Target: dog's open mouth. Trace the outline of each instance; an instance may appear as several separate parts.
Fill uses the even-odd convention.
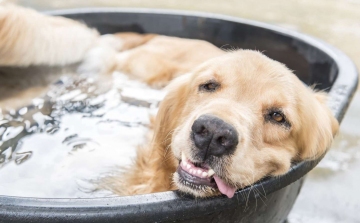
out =
[[[217,189],[223,194],[230,198],[234,196],[236,189],[235,187],[229,185],[220,178],[216,174],[213,169],[210,168],[207,164],[197,163],[193,163],[187,159],[183,152],[182,159],[178,168],[177,172],[180,178],[180,183],[192,189],[193,190],[197,190],[204,191],[208,189],[213,190]]]

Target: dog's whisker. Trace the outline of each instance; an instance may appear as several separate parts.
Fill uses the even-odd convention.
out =
[[[261,183],[262,189],[263,187],[264,193],[265,195],[262,194],[261,191],[254,186],[254,188],[259,196],[258,196],[265,206],[266,206],[266,204],[264,200],[262,199],[262,195],[266,201],[267,200],[265,191],[263,186]],[[254,175],[255,177],[254,173],[254,170],[252,170],[253,176],[253,182],[255,182]]]
[[[171,134],[176,130],[174,129],[170,131],[169,131],[162,142],[163,143],[167,141],[168,139],[172,139],[168,137],[172,135]]]
[[[250,187],[249,191],[246,197],[245,210],[243,211],[247,210],[248,204],[250,197],[251,192],[253,188],[249,181],[247,177],[245,177],[245,179],[247,182],[247,183]]]
[[[171,146],[171,144],[169,144],[165,149],[164,153],[163,157],[164,155],[164,159],[166,157]]]

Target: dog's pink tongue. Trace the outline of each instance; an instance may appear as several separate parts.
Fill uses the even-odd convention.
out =
[[[225,195],[229,198],[232,198],[233,197],[236,190],[236,188],[234,188],[226,184],[225,182],[215,175],[213,176],[215,177],[213,177],[215,181],[220,192]]]

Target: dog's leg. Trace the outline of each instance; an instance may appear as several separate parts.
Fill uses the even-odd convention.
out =
[[[225,53],[215,46],[205,41],[149,34],[140,34],[127,33],[123,34],[115,34],[112,36],[122,43],[116,45],[121,45],[123,51],[116,56],[115,61],[115,70],[121,71],[137,78],[155,87],[163,87],[169,83],[172,79],[189,72],[193,68],[207,60],[223,54]]]
[[[161,55],[144,50],[140,47],[131,50],[120,53],[116,56],[116,61],[115,70],[121,71],[154,87],[160,88],[165,86],[173,79],[179,74],[182,73],[182,67],[175,63],[165,58]]]
[[[159,35],[155,34],[141,34],[130,32],[124,32],[120,33],[116,33],[112,35],[115,38],[122,43],[121,44],[120,46],[119,44],[117,50],[119,51],[123,51],[135,48],[136,47],[140,46],[147,43],[147,42],[151,40],[155,37]]]
[[[41,65],[62,65],[69,64],[81,61],[87,52],[98,39],[98,35],[97,31],[93,30],[78,22],[68,19],[60,17],[53,17],[41,14],[33,10],[12,5],[5,3],[0,3],[0,66],[18,66]]]
[[[185,69],[182,66],[174,61],[170,60],[161,52],[157,52],[157,48],[161,51],[164,47],[168,47],[169,42],[157,44],[150,43],[155,37],[159,37],[159,35],[153,34],[122,33],[117,33],[112,36],[121,42],[121,50],[122,52],[118,53],[115,59],[115,64],[114,69],[128,74],[152,86],[161,88],[165,86],[180,73]]]
[[[157,35],[153,34],[140,34],[130,32],[126,32],[122,33],[101,35],[97,43],[86,55],[83,62],[81,64],[78,69],[78,73],[95,74],[111,74],[114,70],[123,71],[123,69],[117,65],[117,57],[118,53],[129,50],[142,45]]]

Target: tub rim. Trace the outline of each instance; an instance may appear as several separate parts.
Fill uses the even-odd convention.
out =
[[[82,218],[104,218],[109,216],[122,216],[131,218],[135,211],[147,213],[148,218],[143,218],[149,220],[163,219],[170,220],[184,217],[185,210],[188,209],[194,212],[194,206],[204,213],[209,213],[230,208],[240,203],[245,201],[242,195],[250,193],[252,188],[246,188],[236,192],[235,196],[231,199],[221,196],[204,199],[200,202],[178,192],[171,191],[141,195],[118,197],[90,198],[41,198],[6,196],[0,194],[0,216],[21,216],[25,218],[29,216],[45,217],[47,213],[56,218],[69,219],[75,216]],[[46,14],[66,16],[72,14],[103,13],[125,13],[177,15],[182,16],[190,16],[215,19],[232,22],[240,23],[264,29],[286,36],[296,39],[323,52],[333,59],[338,69],[337,77],[330,90],[328,104],[338,121],[341,122],[355,92],[358,84],[358,73],[354,64],[345,54],[336,48],[314,37],[281,27],[261,22],[240,18],[212,13],[190,11],[159,9],[135,8],[76,8],[72,9],[58,10],[45,12]],[[265,193],[268,194],[283,188],[298,180],[315,167],[322,158],[312,161],[304,161],[297,164],[285,175],[275,178],[269,178],[257,183],[252,186]],[[253,191],[256,197],[260,195]],[[164,208],[157,208],[160,204]],[[188,214],[186,217],[192,217]]]

